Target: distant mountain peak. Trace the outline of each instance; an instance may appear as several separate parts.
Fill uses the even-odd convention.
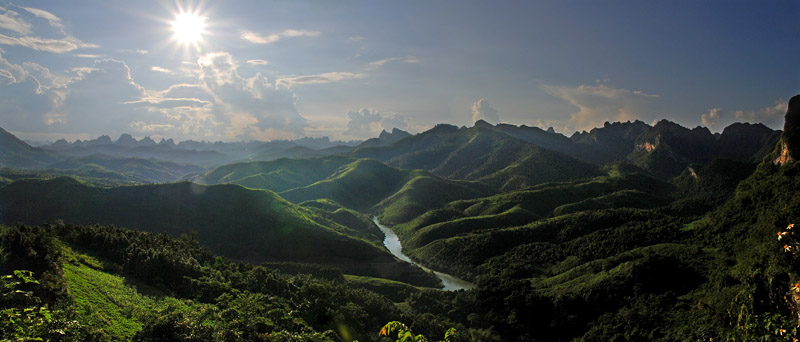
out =
[[[800,95],[796,95],[790,99],[785,117],[784,130],[781,139],[781,152],[778,158],[773,161],[777,165],[781,165],[795,161],[796,156],[800,155]]]
[[[387,132],[386,130],[382,130],[378,137],[369,139],[358,145],[360,147],[372,147],[385,146],[390,145],[411,135],[411,134],[405,131],[401,130],[397,128],[393,128],[391,133]]]
[[[116,144],[119,145],[131,147],[136,145],[138,143],[137,142],[130,134],[124,133],[125,134],[121,134],[119,138],[117,139]]]
[[[494,126],[486,121],[481,119],[477,121],[476,121],[474,125],[476,127],[493,128]]]
[[[175,145],[173,138],[167,139],[162,138],[158,145],[164,145],[174,147]]]
[[[153,139],[148,136],[138,141],[138,145],[143,146],[151,146],[156,145],[156,143]]]
[[[113,143],[111,139],[108,135],[102,135],[96,139],[92,140],[86,142],[87,145],[91,146],[112,144]]]

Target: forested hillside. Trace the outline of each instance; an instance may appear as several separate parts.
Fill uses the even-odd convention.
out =
[[[457,341],[708,341],[791,340],[797,333],[800,240],[792,225],[800,220],[798,145],[800,97],[791,99],[782,134],[758,125],[734,124],[717,136],[703,128],[687,129],[663,120],[652,126],[639,122],[615,123],[569,137],[531,127],[479,123],[470,128],[440,125],[427,132],[376,141],[344,154],[228,164],[182,178],[195,182],[117,186],[136,177],[159,177],[184,167],[188,174],[198,170],[182,164],[97,157],[59,161],[61,169],[29,170],[3,169],[0,185],[0,250],[7,288],[25,290],[4,300],[8,313],[29,312],[29,318],[3,324],[3,337],[43,336],[53,340],[237,340],[386,341],[377,332],[412,330],[434,338],[455,327]],[[403,253],[422,265],[469,280],[477,285],[470,290],[442,291],[436,277],[391,255],[383,243],[384,235],[371,221],[373,215],[399,235]],[[65,177],[54,170],[81,168],[91,164],[113,172],[92,177]]]

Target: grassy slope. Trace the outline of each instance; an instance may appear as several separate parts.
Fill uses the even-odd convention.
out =
[[[424,169],[442,177],[461,180],[480,180],[498,189],[508,190],[548,182],[580,179],[600,174],[597,167],[556,152],[548,151],[490,128],[478,127],[459,129],[453,126],[440,125],[430,130],[402,140],[394,144],[384,147],[358,149],[350,154],[359,157],[373,158],[402,169]]]
[[[407,182],[412,171],[400,170],[396,169],[374,160],[364,159],[359,159],[342,167],[325,179],[303,187],[296,188],[281,192],[280,195],[290,201],[297,203],[309,200],[324,198],[331,199],[349,208],[363,211],[368,209],[395,192]]]
[[[233,258],[256,261],[279,260],[318,262],[334,262],[360,261],[379,262],[393,260],[376,243],[348,236],[322,225],[331,222],[314,214],[311,210],[291,204],[271,192],[250,190],[234,185],[204,186],[187,183],[119,187],[106,189],[88,186],[67,178],[48,180],[23,180],[12,183],[0,189],[0,202],[4,203],[1,216],[5,223],[23,222],[37,224],[55,218],[78,224],[112,224],[156,232],[165,232],[175,235],[197,231],[199,239],[213,250]]]
[[[303,159],[280,159],[276,161],[240,163],[225,165],[205,173],[192,180],[201,184],[210,184],[233,183],[256,189],[265,189],[279,192],[298,187],[305,186],[325,178],[342,166],[353,161],[352,158],[337,155],[324,157]]]
[[[189,183],[181,183],[103,188],[89,186],[69,178],[58,178],[49,180],[20,180],[0,188],[0,219],[5,223],[22,222],[36,224],[58,219],[77,224],[102,224],[129,227],[152,232],[165,232],[174,236],[196,232],[201,243],[217,253],[236,259],[255,262],[272,261],[287,261],[326,264],[337,267],[347,274],[367,275],[405,281],[422,286],[437,286],[438,280],[414,266],[397,260],[382,246],[382,233],[362,215],[343,208],[327,211],[312,206],[306,207],[293,204],[269,191],[247,189],[237,185],[206,186]]]
[[[497,249],[480,246],[501,236],[502,229],[534,225],[542,219],[587,210],[596,210],[616,207],[641,208],[651,208],[668,203],[668,194],[674,188],[669,184],[641,174],[625,174],[615,176],[600,177],[582,182],[545,184],[528,189],[504,193],[492,196],[451,202],[416,217],[406,222],[394,222],[397,234],[403,239],[406,251],[427,263],[447,268],[464,270],[474,268],[491,256],[515,245],[502,244],[503,248]],[[519,245],[527,241],[524,236],[507,239]],[[448,261],[431,259],[443,257]],[[483,253],[490,253],[483,257],[476,256]],[[481,251],[474,254],[464,251]],[[479,241],[480,245],[471,245]]]
[[[73,300],[76,317],[81,324],[91,326],[94,331],[102,331],[105,336],[116,341],[130,340],[142,327],[144,317],[151,312],[162,310],[169,305],[187,305],[171,297],[168,297],[160,291],[147,285],[131,279],[108,273],[103,270],[103,263],[91,256],[73,251],[69,248],[65,248],[66,261],[63,268],[69,294]]]
[[[99,155],[84,157],[67,160],[49,166],[50,168],[58,170],[69,170],[73,171],[79,176],[95,168],[96,172],[115,172],[142,183],[157,183],[174,181],[188,174],[201,172],[203,169],[197,166],[153,159],[129,158],[122,158]]]

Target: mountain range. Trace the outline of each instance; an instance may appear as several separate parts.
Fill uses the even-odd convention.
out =
[[[567,137],[552,130],[479,121],[470,128],[441,124],[416,135],[396,129],[364,142],[341,144],[324,139],[220,144],[142,140],[124,135],[114,143],[106,136],[92,141],[33,147],[0,130],[0,223],[9,225],[0,236],[0,246],[30,225],[46,226],[57,245],[86,254],[77,261],[45,264],[57,281],[59,272],[88,272],[92,257],[116,260],[93,268],[101,277],[128,277],[180,298],[201,301],[209,313],[227,310],[237,296],[267,295],[282,303],[283,318],[298,311],[300,328],[263,313],[253,314],[288,332],[329,336],[318,340],[379,340],[376,326],[356,326],[389,312],[429,335],[446,325],[456,327],[468,341],[746,340],[795,325],[791,288],[800,267],[793,255],[800,246],[786,226],[797,221],[800,203],[797,167],[800,97],[790,100],[784,131],[776,131],[759,124],[734,123],[716,135],[703,126],[691,129],[663,119],[650,126],[640,121],[612,123]],[[145,277],[149,258],[123,253],[119,241],[149,240],[112,225],[160,235],[156,243],[189,249],[173,262],[184,278],[149,280]],[[435,275],[393,256],[383,244],[384,235],[372,218],[390,227],[402,244],[402,252],[412,261],[475,283],[475,289],[443,292]],[[142,326],[122,339],[210,328],[179,325],[174,312],[157,317],[130,315]],[[255,266],[299,277],[272,282],[267,291],[248,276]],[[322,290],[307,289],[302,283],[331,290],[350,300],[353,309],[320,307]],[[258,326],[214,326],[221,331],[260,331]],[[75,289],[79,286],[68,273],[66,283],[51,288]],[[305,288],[303,298],[275,288]],[[93,244],[76,239],[75,231],[85,235]],[[228,322],[223,314],[205,322]],[[192,240],[209,251],[197,252]]]

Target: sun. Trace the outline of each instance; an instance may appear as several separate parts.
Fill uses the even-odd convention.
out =
[[[182,12],[175,15],[175,20],[171,22],[173,33],[173,38],[180,43],[185,44],[197,44],[203,41],[203,34],[205,34],[206,22],[207,18],[194,13]]]

